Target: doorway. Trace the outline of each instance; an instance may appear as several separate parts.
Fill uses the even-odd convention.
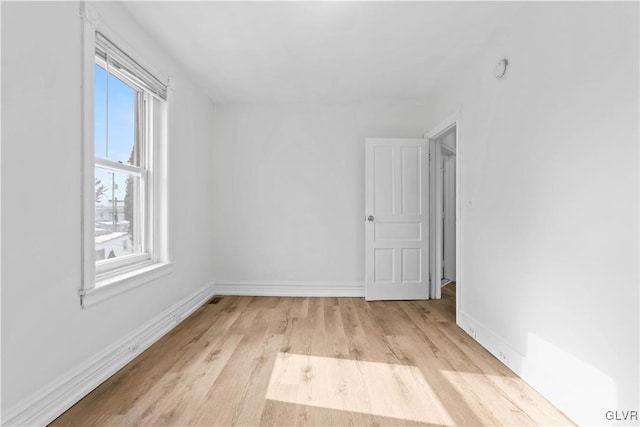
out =
[[[457,122],[454,122],[428,135],[430,154],[430,188],[429,194],[431,215],[430,228],[430,271],[431,285],[430,293],[432,299],[441,299],[441,287],[456,283],[456,254],[457,230],[456,207],[457,198],[456,183]]]
[[[427,134],[422,139],[390,138],[366,138],[365,145],[365,295],[367,300],[377,300],[442,299],[442,286],[450,284],[455,293],[456,307],[459,307],[460,293],[455,289],[459,279],[458,229],[459,217],[457,186],[459,171],[457,156],[459,141],[459,119],[455,118],[446,124]]]

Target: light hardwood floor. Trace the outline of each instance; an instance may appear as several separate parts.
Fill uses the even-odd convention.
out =
[[[163,338],[53,422],[53,426],[132,425],[254,425],[276,426],[411,425],[572,425],[570,420],[455,325],[455,283],[443,287],[443,299],[438,301],[367,302],[358,298],[318,298],[222,297],[202,307]]]

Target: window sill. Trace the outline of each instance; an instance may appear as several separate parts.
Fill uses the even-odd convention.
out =
[[[160,278],[171,273],[173,269],[173,263],[169,262],[158,263],[104,279],[97,282],[94,288],[80,291],[81,305],[83,309],[97,304],[103,301]]]

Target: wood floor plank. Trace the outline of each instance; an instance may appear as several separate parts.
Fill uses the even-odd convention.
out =
[[[350,336],[361,336],[365,335],[359,316],[358,316],[356,307],[354,303],[350,301],[344,302],[339,302],[340,311],[342,319],[343,327],[345,335]],[[345,298],[345,300],[352,300],[349,298]]]
[[[184,375],[179,378],[173,389],[162,398],[156,398],[158,410],[149,412],[143,415],[131,413],[127,414],[129,418],[139,420],[136,424],[151,425],[184,425],[189,423],[194,413],[198,413],[207,401],[207,395],[214,385],[219,375],[227,364],[233,353],[242,339],[241,335],[227,335],[216,338],[213,344],[204,346],[197,359],[195,359],[181,371]]]
[[[368,302],[360,298],[293,298],[224,296],[204,305],[164,337],[54,421],[53,426],[193,426],[197,425],[328,426],[360,425],[391,426],[462,425],[572,425],[571,421],[470,337],[455,324],[456,290],[453,283],[442,288],[442,299],[434,301],[384,301]],[[296,360],[298,364],[282,365],[284,360]]]
[[[264,398],[274,359],[282,342],[282,335],[263,335],[251,334],[245,336],[224,368],[215,385],[206,395],[206,403],[198,416],[193,418],[192,422],[196,425],[258,425],[264,404]]]
[[[293,318],[306,318],[308,315],[309,302],[309,298],[287,298],[291,300],[291,307],[290,316]]]
[[[266,427],[285,426],[292,426],[296,425],[300,408],[300,405],[293,403],[276,401],[274,400],[266,400],[264,408],[261,417],[259,425]]]

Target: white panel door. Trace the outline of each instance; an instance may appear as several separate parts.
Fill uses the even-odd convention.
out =
[[[366,142],[365,162],[365,266],[366,300],[404,300],[429,298],[428,209],[428,147],[425,139],[392,139],[368,138]]]

